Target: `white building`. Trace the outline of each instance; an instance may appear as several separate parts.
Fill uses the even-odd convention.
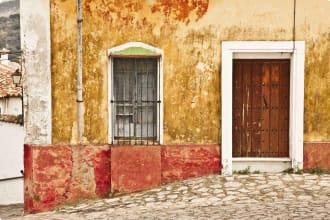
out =
[[[14,62],[9,61],[8,56],[10,51],[3,48],[0,52],[0,114],[5,115],[18,115],[22,114],[22,106],[21,102],[22,92],[20,85],[16,86],[12,80],[12,76],[15,72],[20,70],[19,64]]]
[[[22,115],[22,94],[21,85],[16,85],[13,83],[12,76],[15,72],[20,70],[19,64],[14,62],[10,62],[8,58],[9,51],[3,48],[0,52],[0,128],[0,205],[4,204],[23,203],[23,180],[22,176],[23,164],[23,158],[24,130],[20,120],[16,116]]]

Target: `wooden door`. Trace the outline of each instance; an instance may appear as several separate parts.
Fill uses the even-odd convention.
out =
[[[289,116],[290,72],[290,60],[245,60],[235,59],[233,62],[233,157],[289,157]]]

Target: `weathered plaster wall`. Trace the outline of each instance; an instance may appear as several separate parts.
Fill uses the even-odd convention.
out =
[[[82,199],[88,199],[117,196],[118,194],[122,194],[139,191],[155,187],[159,187],[162,183],[166,183],[210,174],[220,173],[220,160],[219,145],[179,145],[161,146],[157,147],[151,146],[120,147],[104,145],[88,145],[83,146],[75,145],[49,145],[45,146],[37,145],[25,145],[24,150],[24,163],[25,167],[24,184],[24,208],[27,213],[34,213],[54,209],[66,204],[73,204]]]
[[[111,147],[111,193],[115,194],[119,194],[132,192],[139,191],[162,185],[161,184],[161,147],[150,147],[146,146],[132,147],[133,146],[123,147]]]
[[[77,98],[76,94],[77,60],[76,56],[77,52],[76,33],[76,6],[73,2],[67,1],[51,1],[51,15],[52,57],[52,94],[53,112],[54,112],[52,120],[53,126],[53,143],[78,143],[77,124],[77,109],[76,102]]]
[[[162,146],[161,155],[162,173],[161,171],[162,179],[162,183],[166,183],[196,177],[208,175],[213,174],[219,174],[221,169],[220,160],[220,145],[212,145],[178,145]]]
[[[308,169],[321,169],[325,170],[330,171],[330,159],[329,161],[330,155],[330,143],[328,142],[306,142],[304,145],[304,169],[308,171]]]
[[[24,208],[27,212],[32,213],[53,209],[66,203],[73,203],[85,198],[95,198],[108,196],[110,189],[110,146],[42,146],[25,145],[24,150],[25,175],[24,176]]]
[[[330,20],[329,18],[328,27],[328,32],[321,33],[317,36],[311,36],[306,48],[307,56],[306,62],[305,95],[305,121],[304,126],[305,140],[310,142],[315,141],[330,141]]]
[[[50,49],[51,45],[50,24],[50,4],[49,0],[20,0],[21,47],[23,51],[23,78],[24,96],[25,122],[25,143],[36,144],[50,144],[52,140],[52,136],[51,109],[52,105],[51,100],[51,71],[50,67],[51,59]]]
[[[85,143],[107,143],[107,89],[108,59],[106,53],[107,49],[131,41],[141,41],[164,50],[164,144],[203,143],[220,143],[220,109],[221,105],[220,88],[221,42],[227,40],[293,40],[293,1],[281,0],[266,1],[260,0],[243,1],[235,0],[201,0],[179,1],[147,0],[142,1],[130,0],[126,1],[104,0],[84,0],[83,5],[84,11],[83,36],[84,70],[83,74],[84,88]],[[297,2],[296,32],[296,40],[305,40],[307,49],[306,62],[305,139],[309,141],[320,140],[330,140],[329,121],[330,116],[328,99],[329,95],[329,50],[330,18],[328,14],[330,7],[329,2],[322,0],[311,1],[301,0]],[[76,28],[75,5],[69,1],[51,0],[52,42],[52,81],[54,114],[53,119],[53,137],[55,143],[77,143],[75,90],[76,66]]]

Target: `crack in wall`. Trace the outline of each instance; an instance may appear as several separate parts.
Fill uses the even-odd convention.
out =
[[[70,183],[66,185],[65,190],[65,191],[62,195],[66,200],[69,199],[70,199],[70,194],[69,196],[72,181],[73,177],[73,166],[74,162],[73,157],[73,151],[72,147],[70,147],[70,151],[71,153],[70,157],[71,165],[70,174],[69,172]]]

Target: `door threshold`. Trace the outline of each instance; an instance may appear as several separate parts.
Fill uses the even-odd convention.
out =
[[[290,158],[232,158],[232,168],[233,172],[236,171],[240,171],[244,170],[249,169],[250,172],[264,172],[275,173],[282,172],[292,167],[292,162]]]
[[[287,157],[233,157],[232,159],[233,163],[235,161],[275,161],[273,162],[278,161],[283,161],[287,162],[292,160],[291,159]]]

